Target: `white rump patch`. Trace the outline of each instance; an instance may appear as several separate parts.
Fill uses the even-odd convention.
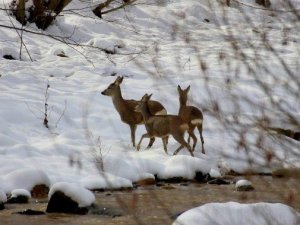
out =
[[[166,115],[167,113],[167,112],[164,108],[163,110],[156,112],[155,115]]]
[[[201,119],[194,119],[190,121],[192,122],[191,123],[194,125],[202,124],[203,120]]]
[[[189,128],[189,125],[187,123],[183,123],[185,124],[180,125],[180,128],[186,130],[190,129]]]

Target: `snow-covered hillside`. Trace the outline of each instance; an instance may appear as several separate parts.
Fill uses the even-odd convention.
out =
[[[193,159],[185,148],[176,156],[171,155],[179,145],[171,138],[169,144],[169,155],[165,154],[161,140],[157,139],[150,151],[145,149],[147,141],[143,143],[142,150],[138,153],[131,145],[129,125],[122,123],[109,97],[100,94],[116,77],[111,75],[117,74],[125,77],[121,87],[125,99],[139,99],[146,93],[153,93],[153,99],[160,101],[170,114],[177,114],[179,106],[177,88],[178,83],[184,88],[191,84],[190,99],[192,103],[200,108],[209,107],[208,102],[212,99],[219,99],[220,107],[228,114],[234,107],[227,98],[229,95],[224,83],[224,76],[235,78],[235,74],[219,61],[220,52],[233,57],[231,66],[241,64],[239,73],[232,87],[234,91],[264,105],[267,112],[272,113],[272,107],[268,103],[264,94],[239,59],[235,59],[228,30],[229,29],[249,56],[256,57],[252,47],[259,48],[262,41],[252,33],[266,29],[275,47],[286,61],[293,72],[300,70],[299,57],[300,46],[299,35],[299,20],[295,21],[293,16],[287,13],[282,13],[275,17],[266,11],[245,7],[240,10],[234,7],[225,9],[212,6],[213,2],[195,0],[183,1],[166,1],[162,5],[148,4],[138,4],[116,12],[109,14],[102,20],[94,16],[90,10],[79,10],[90,4],[84,1],[75,0],[65,9],[78,9],[77,13],[63,12],[49,29],[43,32],[45,36],[23,31],[23,40],[28,51],[23,47],[20,61],[20,39],[15,30],[0,26],[0,188],[8,192],[7,185],[13,183],[14,175],[25,169],[37,169],[48,176],[52,185],[57,182],[75,182],[87,187],[100,188],[111,187],[115,188],[130,187],[133,182],[146,178],[152,178],[156,175],[160,178],[182,177],[192,179],[196,172],[219,174],[218,170],[230,168],[240,173],[250,168],[249,162],[256,162],[259,166],[253,168],[259,172],[269,172],[270,168],[266,167],[265,156],[259,149],[254,147],[251,152],[237,151],[235,137],[215,118],[204,111],[204,134],[206,154],[201,154],[200,135]],[[272,85],[288,79],[276,57],[262,50],[269,70],[278,75],[275,82],[263,68],[258,68],[262,77]],[[283,106],[299,118],[300,106],[299,99],[292,97],[288,99],[289,93],[283,85],[274,86],[273,93],[280,101],[285,100]],[[278,143],[272,139],[267,139],[271,144],[275,153],[284,163],[274,162],[275,166],[300,166],[299,158],[283,152],[282,143]],[[21,27],[15,19],[2,10],[0,14],[0,25]],[[251,107],[249,103],[241,103],[241,115],[260,115],[260,111]],[[211,80],[208,93],[199,58],[204,59],[208,68],[207,73]],[[85,47],[67,45],[46,35],[66,37],[68,42],[91,46]],[[281,30],[289,26],[289,44],[282,46]],[[288,140],[283,144],[294,151],[299,151],[299,142]],[[105,175],[101,178],[97,164],[99,157],[103,159]],[[254,129],[247,137],[251,143],[261,133]],[[48,129],[43,124],[46,100],[48,105]],[[145,131],[141,124],[136,132],[136,143]],[[27,31],[41,32],[32,24],[25,27]],[[251,17],[254,24],[249,24],[243,15],[243,10]],[[4,60],[3,55],[11,55],[18,60]],[[115,51],[117,54],[107,54],[97,48]],[[1,8],[7,8],[8,0],[0,3]],[[274,120],[281,125],[280,120],[274,111]],[[274,1],[273,7],[280,9],[279,3]],[[224,11],[229,20],[224,21]],[[255,0],[243,2],[254,4]],[[61,53],[68,57],[59,57]],[[18,188],[11,185],[9,189]],[[299,6],[298,0],[293,2]],[[28,177],[35,175],[33,171]]]

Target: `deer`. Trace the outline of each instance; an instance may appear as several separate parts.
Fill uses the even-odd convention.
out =
[[[147,131],[147,133],[143,134],[137,146],[137,150],[139,150],[143,139],[146,138],[153,138],[158,137],[162,138],[163,145],[165,153],[168,154],[167,149],[167,144],[169,135],[173,136],[173,138],[181,145],[175,150],[174,155],[176,155],[182,148],[186,147],[192,156],[194,156],[193,152],[190,146],[184,139],[184,134],[189,128],[188,124],[182,120],[179,116],[175,115],[154,115],[151,113],[149,105],[152,94],[151,95],[145,94],[137,106],[135,110],[141,112],[144,120],[144,124]]]
[[[193,106],[188,106],[187,103],[188,97],[188,93],[190,89],[190,85],[184,90],[182,90],[179,84],[177,88],[179,95],[179,101],[180,105],[178,114],[181,119],[189,125],[189,129],[188,131],[189,135],[188,139],[188,143],[190,143],[190,138],[194,139],[193,140],[193,146],[192,148],[194,152],[196,144],[197,143],[197,139],[194,133],[196,126],[199,132],[202,145],[202,153],[205,154],[204,145],[204,141],[202,133],[203,129],[203,115],[201,111],[197,107]]]
[[[134,100],[128,100],[123,98],[120,86],[122,82],[124,77],[118,76],[115,81],[108,85],[108,86],[105,90],[101,92],[102,95],[109,96],[112,98],[113,105],[119,114],[122,121],[129,125],[131,133],[131,139],[133,147],[135,148],[135,136],[137,125],[142,124],[144,121],[141,113],[135,111],[135,108],[140,101]],[[149,106],[150,110],[153,115],[163,115],[167,114],[167,112],[163,105],[157,101],[150,101]],[[154,144],[155,138],[151,138],[147,147],[148,149]]]

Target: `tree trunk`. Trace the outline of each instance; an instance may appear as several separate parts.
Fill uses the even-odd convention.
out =
[[[271,6],[271,4],[270,0],[256,0],[256,3],[263,6],[267,8]]]
[[[59,14],[71,1],[72,0],[33,0],[33,5],[32,7],[28,9],[29,15],[28,19],[27,17],[26,19],[25,4],[25,0],[19,0],[18,4],[14,13],[16,17],[17,20],[24,25],[25,25],[27,21],[31,23],[35,23],[37,27],[44,30],[47,29]]]
[[[93,11],[94,14],[100,18],[102,18],[102,9],[107,7],[115,0],[108,0],[104,2],[99,4]]]
[[[25,9],[25,0],[19,0],[15,14],[17,21],[19,21],[22,25],[26,25]]]

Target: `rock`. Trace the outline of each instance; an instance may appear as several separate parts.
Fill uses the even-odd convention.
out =
[[[247,180],[243,179],[238,181],[237,181],[235,186],[237,191],[253,191],[254,189],[253,185],[252,187],[252,182],[251,182]]]
[[[7,203],[12,203],[10,204],[17,203],[28,203],[30,198],[31,198],[31,196],[30,192],[24,189],[16,189],[12,191],[7,201]]]
[[[218,178],[208,181],[208,184],[213,184],[222,185],[226,185],[230,184],[230,181],[228,181],[224,179],[221,178]]]
[[[256,0],[255,2],[258,4],[263,6],[267,8],[271,6],[271,4],[270,0]]]
[[[49,192],[49,201],[47,207],[46,212],[51,213],[58,212],[63,213],[80,214],[84,214],[88,213],[89,209],[95,201],[95,197],[93,193],[87,189],[80,186],[78,184],[62,182],[54,184],[51,188]]]
[[[7,202],[7,197],[5,193],[0,189],[0,210],[6,209],[5,208],[4,203]]]
[[[154,178],[146,178],[141,180],[140,180],[136,182],[136,185],[141,186],[151,185],[155,185],[156,182]]]
[[[79,204],[75,201],[70,198],[71,197],[66,196],[63,192],[59,191],[56,191],[51,197],[48,203],[46,211],[48,213],[60,213],[79,214],[87,214],[89,209],[87,208],[89,207],[79,207]]]
[[[194,178],[197,182],[204,183],[211,179],[211,178],[209,174],[203,174],[200,170],[198,173],[197,171]]]
[[[34,198],[45,198],[47,197],[49,192],[49,188],[48,186],[44,184],[39,184],[41,185],[36,185],[32,188],[31,192],[31,196]]]
[[[17,214],[24,215],[45,215],[45,212],[36,210],[26,209],[26,210],[19,212],[17,212]]]
[[[12,60],[17,60],[11,55],[3,55],[4,60],[5,59]]]

